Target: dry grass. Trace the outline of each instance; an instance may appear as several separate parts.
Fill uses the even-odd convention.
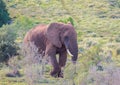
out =
[[[45,53],[43,51],[42,54],[38,53],[38,48],[34,45],[35,44],[31,42],[28,44],[24,44],[23,47],[23,54],[25,57],[23,61],[25,63],[24,68],[25,79],[28,84],[30,85],[34,85],[39,82],[43,80],[44,79],[45,65],[45,59],[43,54]]]

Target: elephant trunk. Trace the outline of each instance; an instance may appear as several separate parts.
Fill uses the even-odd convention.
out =
[[[72,58],[73,63],[76,63],[78,56],[78,49],[77,42],[72,43],[71,41],[72,46],[71,44],[70,51],[72,54],[73,55]]]
[[[68,40],[70,39],[65,39],[65,41],[64,41],[67,52],[72,58],[73,65],[75,63],[76,63],[78,55],[78,50],[77,41],[74,39]]]

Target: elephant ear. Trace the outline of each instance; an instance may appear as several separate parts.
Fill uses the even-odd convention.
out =
[[[46,35],[48,40],[54,45],[59,48],[63,46],[62,45],[60,39],[60,29],[59,29],[62,24],[56,23],[51,23],[48,27],[46,31]]]

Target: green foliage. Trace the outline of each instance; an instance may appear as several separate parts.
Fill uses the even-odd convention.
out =
[[[3,26],[0,30],[0,62],[4,62],[8,60],[9,58],[10,57],[16,54],[17,52],[17,50],[15,49],[17,49],[16,46],[15,42],[14,41],[16,38],[16,36],[13,29],[9,28],[9,25],[5,25],[7,26]]]
[[[18,26],[16,27],[18,30],[21,29],[21,30],[27,30],[34,26],[33,26],[35,23],[38,24],[39,22],[35,21],[35,20],[33,20],[33,19],[25,16],[20,16],[17,19],[15,19],[15,23],[14,23],[15,25]],[[17,27],[20,27],[19,29]],[[21,27],[22,26],[22,27]]]
[[[25,34],[29,29],[33,27],[33,25],[35,25],[39,23],[37,22],[36,21],[24,16],[19,16],[20,17],[13,21],[14,23],[10,25],[3,26],[0,30],[0,62],[3,62],[8,60],[8,58],[16,54],[18,50],[19,46],[19,44],[18,46],[19,42],[22,42],[22,40]]]
[[[87,63],[85,63],[88,68],[90,64],[91,65],[96,65],[101,61],[102,57],[99,55],[100,51],[100,45],[96,45],[96,46],[89,47],[91,48],[87,51],[85,51],[87,52],[83,54],[84,58],[83,59],[85,58],[86,59],[82,62],[84,62],[87,61],[85,62],[90,61]]]
[[[0,1],[0,27],[4,24],[8,23],[9,19],[10,21],[9,13],[7,11],[5,3],[1,0]]]
[[[75,23],[72,17],[68,17],[70,18],[66,18],[58,20],[58,22],[69,23],[70,22],[74,27]]]
[[[37,22],[34,22],[33,24],[33,20],[23,16],[21,16],[15,20],[13,24],[4,26],[0,29],[0,62],[4,62],[8,61],[9,57],[11,57],[16,54],[19,48],[19,42],[22,42],[22,40],[26,32],[29,29],[33,27],[33,25],[37,24]]]

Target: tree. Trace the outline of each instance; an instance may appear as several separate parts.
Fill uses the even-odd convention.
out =
[[[3,24],[7,24],[10,19],[9,14],[7,11],[5,3],[1,0],[0,1],[0,28]]]

